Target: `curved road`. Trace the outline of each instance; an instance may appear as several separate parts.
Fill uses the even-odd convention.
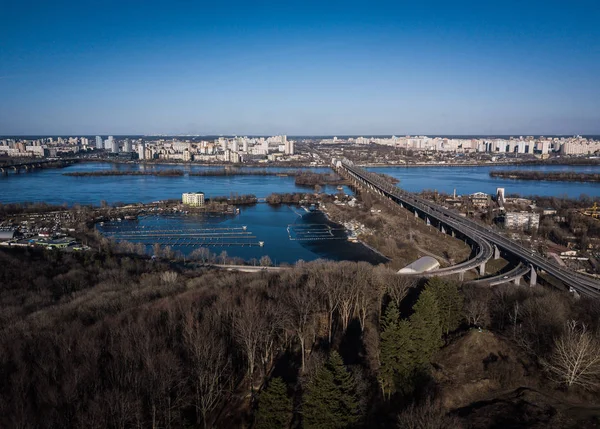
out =
[[[535,268],[543,270],[583,295],[600,297],[600,280],[595,279],[568,269],[557,266],[546,259],[488,228],[430,201],[424,199],[401,189],[386,181],[379,176],[369,172],[344,160],[340,165],[349,173],[388,197],[412,206],[442,223],[461,232],[475,241],[479,239],[495,245],[507,252],[517,257],[524,263],[533,265]]]

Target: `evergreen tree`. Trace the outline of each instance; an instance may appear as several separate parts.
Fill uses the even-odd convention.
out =
[[[442,331],[439,308],[435,294],[431,290],[425,289],[420,295],[414,307],[414,312],[410,319],[412,341],[415,352],[414,356],[417,365],[428,365],[434,353],[443,345],[442,336]]]
[[[380,336],[380,368],[378,378],[383,395],[389,399],[399,386],[404,385],[408,380],[415,367],[415,361],[414,350],[412,345],[411,330],[409,322],[401,319],[396,304],[392,301],[387,308],[381,323],[382,329]]]
[[[258,408],[256,413],[255,424],[255,429],[281,429],[289,427],[292,413],[292,401],[287,395],[287,389],[285,384],[280,377],[272,379],[267,387],[260,395],[258,401]]]
[[[438,277],[434,277],[426,283],[426,289],[431,291],[435,294],[438,305],[442,330],[446,335],[450,332],[458,328],[462,319],[463,298],[458,288],[458,284],[451,281],[445,281]]]
[[[346,369],[340,356],[337,352],[333,351],[327,363],[317,371],[308,384],[303,403],[303,428],[308,429],[340,429],[347,428],[358,420],[358,403],[353,376]]]
[[[383,395],[389,399],[395,390],[395,375],[397,363],[396,360],[399,353],[399,332],[398,328],[399,318],[399,312],[395,303],[391,302],[387,307],[383,318],[381,322],[380,345],[380,365],[378,377],[378,381],[382,390]]]
[[[395,380],[396,389],[407,390],[411,388],[411,378],[417,365],[418,361],[413,343],[411,324],[406,320],[401,320],[398,324],[398,333],[397,337],[398,347],[398,351],[396,363]],[[408,384],[408,388],[401,389]]]

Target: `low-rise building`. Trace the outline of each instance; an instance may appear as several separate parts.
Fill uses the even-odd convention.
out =
[[[507,212],[504,217],[504,226],[509,229],[522,229],[529,230],[538,228],[540,216],[538,212],[532,212],[522,211],[520,212]]]
[[[191,206],[199,207],[204,206],[205,201],[204,194],[205,193],[199,192],[196,192],[192,193],[183,193],[182,196],[182,200],[183,204]]]
[[[481,192],[477,192],[475,193],[470,195],[469,198],[473,205],[477,207],[487,207],[489,204],[490,198],[488,194]]]

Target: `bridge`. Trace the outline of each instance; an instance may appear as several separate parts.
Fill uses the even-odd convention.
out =
[[[414,212],[416,217],[422,217],[428,224],[437,226],[442,232],[459,236],[469,242],[474,250],[475,256],[460,264],[423,274],[427,276],[458,274],[462,280],[465,271],[479,267],[480,276],[485,272],[485,263],[493,257],[498,259],[501,251],[519,261],[519,265],[508,273],[485,279],[478,279],[477,281],[498,284],[513,281],[517,282],[528,272],[530,277],[530,284],[534,285],[537,281],[537,271],[542,270],[582,295],[600,297],[600,281],[580,273],[558,266],[534,252],[512,241],[493,230],[446,208],[397,187],[376,174],[367,171],[346,160],[334,160],[334,167],[337,172],[350,180],[357,186],[379,195],[390,205],[405,208]]]
[[[70,165],[78,161],[77,159],[55,159],[51,160],[47,159],[45,160],[34,160],[3,165],[0,165],[0,175],[5,176],[9,175],[8,174],[10,170],[17,174],[23,171],[29,172],[36,169],[40,169],[48,165],[54,165],[58,166],[63,167]]]

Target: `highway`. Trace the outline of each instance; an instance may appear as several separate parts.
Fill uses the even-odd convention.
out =
[[[488,246],[494,245],[508,253],[513,255],[525,264],[544,271],[559,280],[567,286],[572,288],[582,295],[600,297],[600,281],[591,277],[559,266],[501,235],[493,230],[446,208],[401,189],[386,181],[382,177],[354,165],[346,160],[338,161],[337,168],[343,168],[350,174],[386,197],[420,211],[424,214],[460,232],[477,243],[486,242]],[[475,265],[475,261],[469,265]]]

